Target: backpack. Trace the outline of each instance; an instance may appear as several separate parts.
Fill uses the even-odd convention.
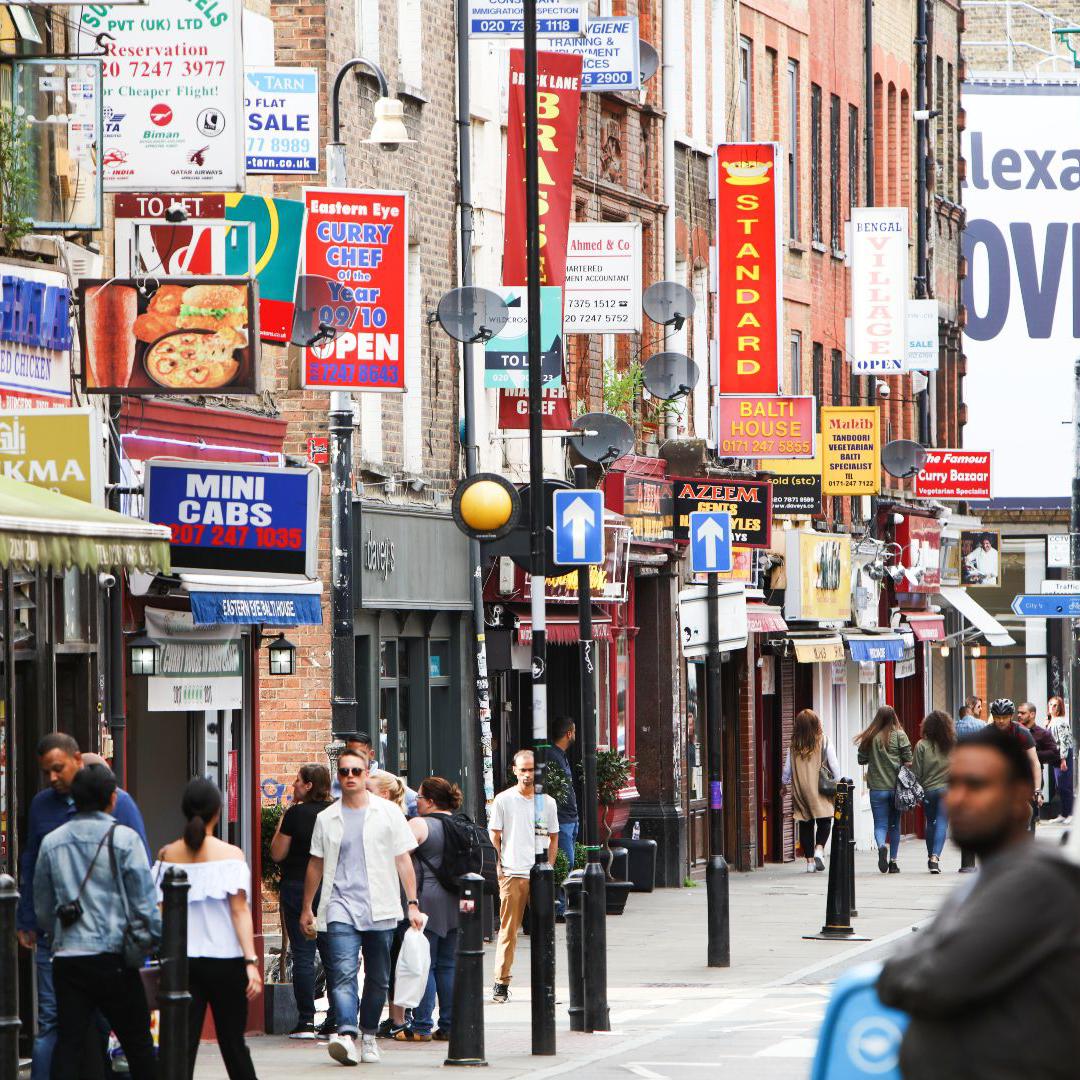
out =
[[[910,767],[902,764],[898,772],[894,792],[894,803],[897,810],[901,812],[907,812],[915,809],[924,799],[924,790]]]
[[[468,814],[458,811],[451,815],[437,815],[443,826],[444,845],[441,865],[435,866],[424,855],[416,854],[423,867],[431,871],[444,889],[456,895],[459,889],[458,877],[465,874],[475,873],[484,877],[485,885],[492,889],[498,888],[496,851],[486,830],[472,821]]]

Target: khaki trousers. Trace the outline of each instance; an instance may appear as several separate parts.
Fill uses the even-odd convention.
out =
[[[523,916],[529,897],[529,879],[517,877],[499,877],[500,910],[500,923],[495,956],[495,982],[508,985],[511,980],[511,971],[516,949],[517,936],[522,923]]]

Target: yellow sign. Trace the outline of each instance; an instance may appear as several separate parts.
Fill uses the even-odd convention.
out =
[[[856,407],[822,407],[821,412],[822,482],[824,494],[848,496],[876,495],[880,488],[880,412],[877,406]]]
[[[787,588],[785,594],[785,617],[796,620],[824,622],[847,621],[851,611],[851,539],[847,536],[792,529],[787,534]]]
[[[27,483],[92,503],[99,493],[98,470],[100,447],[95,446],[96,418],[90,409],[48,409],[0,411],[0,476]]]

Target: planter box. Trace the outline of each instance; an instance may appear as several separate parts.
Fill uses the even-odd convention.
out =
[[[624,913],[627,900],[633,888],[633,883],[607,880],[606,885],[606,914],[610,916],[620,915]]]

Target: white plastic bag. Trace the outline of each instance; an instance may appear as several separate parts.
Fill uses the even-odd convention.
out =
[[[394,1004],[406,1008],[418,1007],[427,987],[430,964],[430,945],[423,932],[411,927],[403,938],[395,969],[394,992]]]

